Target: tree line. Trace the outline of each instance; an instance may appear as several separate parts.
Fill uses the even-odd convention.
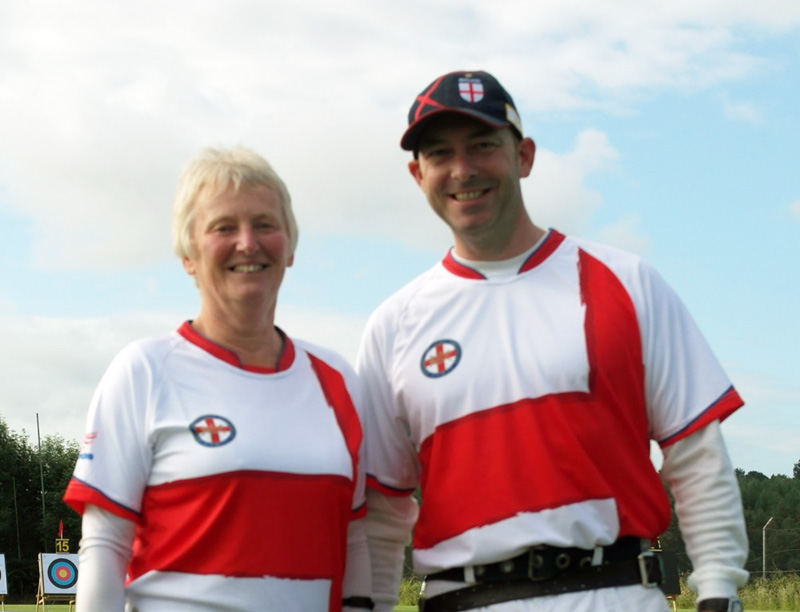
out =
[[[35,445],[30,444],[26,432],[16,433],[10,430],[0,415],[0,550],[5,556],[9,603],[16,598],[30,600],[35,597],[38,588],[39,572],[37,563],[39,553],[55,553],[55,539],[59,533],[59,526],[63,521],[63,538],[69,540],[70,552],[77,552],[80,535],[80,517],[63,503],[62,497],[77,460],[79,445],[58,435],[47,436]]]
[[[800,460],[793,466],[793,476],[775,475],[769,477],[757,471],[746,472],[741,469],[735,469],[741,492],[746,526],[749,543],[749,552],[745,568],[755,577],[767,577],[790,573],[800,576]],[[674,512],[670,527],[661,538],[662,549],[676,552],[680,572],[685,575],[692,569],[682,541]]]
[[[80,517],[63,503],[62,497],[75,465],[79,451],[79,444],[57,435],[45,436],[39,444],[31,445],[25,432],[12,432],[0,415],[0,553],[5,553],[9,600],[17,597],[28,600],[35,596],[38,587],[39,573],[37,562],[39,553],[55,553],[55,542],[59,532],[59,524],[63,522],[63,537],[69,540],[70,552],[77,552],[81,532]],[[791,573],[800,575],[800,460],[793,467],[793,478],[782,475],[767,476],[759,472],[737,469],[736,473],[741,491],[749,541],[749,554],[746,566],[753,576],[760,576],[764,570],[767,576]],[[663,549],[676,553],[679,571],[686,575],[691,569],[673,511],[673,521],[660,540]]]

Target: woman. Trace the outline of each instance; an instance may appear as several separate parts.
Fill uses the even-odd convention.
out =
[[[289,337],[274,324],[278,293],[286,268],[292,265],[298,232],[285,185],[263,158],[245,149],[222,151],[207,149],[187,166],[180,180],[174,208],[173,233],[176,253],[200,290],[200,314],[171,334],[135,342],[116,356],[99,385],[89,411],[86,440],[64,500],[83,516],[76,612],[134,610],[141,612],[292,610],[307,612],[371,608],[368,559],[363,526],[364,493],[358,387],[352,369],[337,354]]]

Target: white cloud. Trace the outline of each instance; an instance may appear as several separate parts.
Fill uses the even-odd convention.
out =
[[[767,405],[787,409],[793,409],[800,404],[800,383],[796,380],[789,381],[781,380],[777,376],[742,370],[740,365],[734,366],[725,365],[732,371],[736,370],[737,387],[749,403],[762,406]]]
[[[595,239],[614,246],[621,249],[636,253],[645,257],[649,254],[651,246],[650,241],[640,226],[640,218],[638,214],[630,214],[602,228]]]
[[[358,0],[346,6],[314,0],[301,0],[279,8],[252,1],[167,3],[146,0],[129,6],[88,0],[77,5],[37,1],[7,4],[0,8],[0,133],[0,179],[15,210],[34,220],[34,256],[42,268],[100,268],[169,258],[168,213],[177,173],[190,154],[204,145],[244,143],[264,153],[287,179],[302,219],[311,227],[380,228],[398,241],[438,247],[447,235],[429,213],[404,171],[405,158],[396,145],[411,97],[439,73],[459,67],[483,67],[498,74],[526,112],[587,107],[625,109],[632,99],[656,88],[693,89],[748,74],[762,61],[737,50],[736,27],[790,28],[800,23],[798,4],[774,0],[756,5],[715,0],[674,2],[654,7],[621,0],[596,6],[575,0],[557,3],[505,0],[489,5],[477,0],[373,4]],[[599,204],[580,194],[585,213]]]
[[[765,426],[751,420],[745,421],[744,415],[735,414],[723,424],[723,431],[733,466],[747,471],[757,471],[769,476],[776,474],[791,475],[793,467],[800,458],[797,451],[797,440],[800,435],[800,428],[790,422],[781,426]],[[765,440],[769,440],[769,452],[765,452]]]
[[[723,364],[731,373],[737,389],[745,402],[745,406],[722,424],[734,466],[747,470],[756,470],[768,475],[776,473],[791,474],[793,465],[800,459],[797,442],[800,435],[800,426],[796,419],[797,408],[800,404],[800,385],[794,377],[781,377],[775,373],[767,373],[744,367],[740,364]],[[765,443],[769,440],[769,452],[765,452]]]
[[[174,325],[175,317],[152,314],[99,319],[52,319],[37,317],[0,317],[0,334],[7,349],[0,358],[0,370],[4,375],[4,381],[0,388],[0,402],[3,417],[13,431],[26,431],[31,437],[36,435],[36,414],[39,414],[41,435],[60,434],[69,439],[81,439],[88,404],[95,387],[114,354],[135,338],[162,332]]]
[[[27,433],[34,441],[36,434],[36,415],[39,414],[41,436],[59,434],[65,438],[79,441],[83,438],[86,414],[94,390],[113,356],[127,344],[137,339],[174,330],[184,317],[169,313],[133,314],[101,318],[65,319],[18,316],[0,317],[0,333],[4,348],[0,357],[0,369],[3,373],[3,383],[0,387],[0,414],[12,430]],[[280,326],[289,334],[336,350],[354,364],[360,338],[366,319],[359,316],[301,310],[283,307],[279,309]]]
[[[788,208],[790,214],[794,220],[800,223],[800,199],[791,203]]]
[[[619,156],[604,133],[594,130],[586,130],[579,134],[573,150],[563,154],[559,154],[544,150],[537,151],[533,173],[523,184],[523,192],[528,210],[536,224],[543,226],[551,226],[570,233],[587,236],[595,213],[602,203],[600,194],[587,188],[584,183],[589,174],[608,168],[616,162]]]
[[[732,102],[728,100],[723,100],[723,110],[726,117],[736,120],[744,121],[752,123],[758,123],[763,120],[763,116],[754,103],[749,101],[739,102]]]

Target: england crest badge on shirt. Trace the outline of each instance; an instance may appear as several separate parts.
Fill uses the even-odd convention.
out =
[[[222,446],[230,442],[235,438],[236,430],[233,424],[226,418],[216,415],[205,415],[196,419],[189,427],[196,441],[203,446],[214,447]]]
[[[433,378],[443,377],[453,371],[460,361],[462,351],[460,346],[456,341],[447,339],[441,339],[431,344],[424,352],[421,361],[421,368],[424,375]]]

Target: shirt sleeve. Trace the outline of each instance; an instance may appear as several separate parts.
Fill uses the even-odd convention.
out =
[[[402,416],[402,409],[392,389],[391,361],[394,337],[394,327],[382,311],[377,311],[368,323],[362,340],[356,364],[356,370],[362,382],[365,401],[365,426],[367,487],[382,491],[386,495],[406,496],[413,493],[419,482],[420,467],[416,449],[410,438],[408,424]]]
[[[399,587],[403,572],[405,549],[410,540],[410,534],[418,514],[418,506],[412,495],[418,484],[420,468],[416,450],[409,436],[409,430],[401,415],[400,407],[391,389],[391,357],[395,326],[381,322],[381,314],[379,310],[368,323],[360,348],[356,369],[364,385],[365,405],[367,475],[367,538],[371,566],[373,598],[376,612],[391,612],[398,599]]]
[[[699,430],[714,420],[722,421],[744,404],[685,306],[674,291],[653,268],[640,261],[633,293],[642,333],[642,338],[648,417],[651,428],[651,435],[661,446],[666,446]]]
[[[65,493],[64,502],[81,514],[87,504],[92,504],[131,521],[138,521],[143,492],[147,485],[152,463],[152,451],[146,435],[146,417],[150,402],[150,390],[155,383],[153,371],[139,347],[130,346],[114,358],[96,390],[88,412],[86,434],[73,475]]]

